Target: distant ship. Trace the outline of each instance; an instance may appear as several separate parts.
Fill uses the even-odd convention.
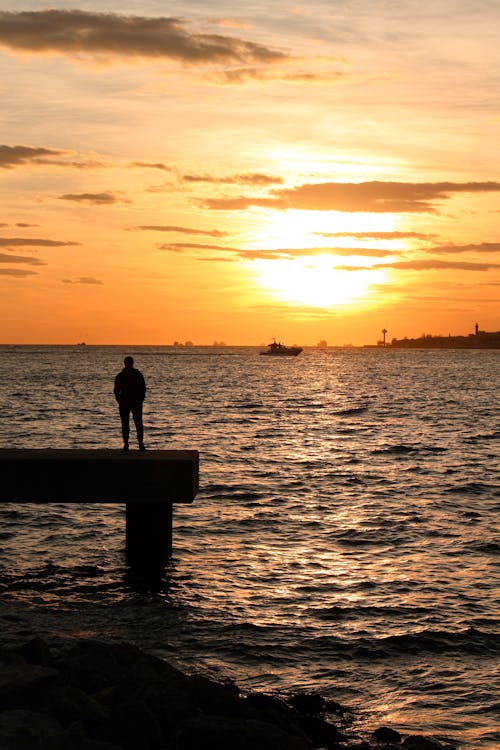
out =
[[[298,356],[302,352],[302,348],[297,346],[288,347],[282,343],[274,341],[268,345],[268,349],[260,352],[261,355],[268,356]]]

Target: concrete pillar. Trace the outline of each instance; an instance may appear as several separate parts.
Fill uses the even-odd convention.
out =
[[[170,557],[172,552],[172,502],[126,502],[126,555],[127,563],[134,567],[156,567],[164,565]]]

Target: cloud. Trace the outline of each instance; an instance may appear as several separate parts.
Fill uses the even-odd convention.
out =
[[[26,228],[37,227],[40,225],[36,224],[32,224],[23,222],[19,222],[14,225],[20,228]]]
[[[40,266],[41,265],[46,265],[43,261],[38,258],[34,257],[26,256],[22,256],[0,253],[0,263],[6,263],[23,264]]]
[[[15,237],[11,238],[5,237],[0,237],[0,247],[14,247],[23,246],[46,247],[56,247],[75,246],[79,246],[80,242],[66,241],[59,241],[40,238],[23,238]]]
[[[135,162],[133,162],[128,165],[130,169],[131,168],[139,168],[152,169],[156,169],[164,171],[172,171],[172,168],[162,163]]]
[[[4,268],[0,268],[0,275],[5,276],[22,277],[26,277],[32,275],[38,275],[38,273],[34,271],[30,270],[18,269]]]
[[[107,164],[95,160],[79,161],[60,160],[39,158],[32,161],[33,163],[39,165],[43,165],[63,167],[68,167],[83,170],[90,170],[100,168],[106,168]]]
[[[269,197],[246,197],[205,199],[204,204],[206,208],[218,210],[242,210],[253,206],[283,210],[288,209],[351,212],[396,213],[437,213],[435,202],[449,199],[454,193],[467,193],[500,192],[500,182],[440,183],[413,183],[372,181],[359,183],[310,183],[291,188],[272,190]]]
[[[120,191],[110,192],[112,191],[104,191],[99,193],[66,194],[59,196],[59,200],[71,201],[81,203],[88,203],[94,205],[109,205],[119,203],[130,203],[131,201],[125,198]]]
[[[76,279],[62,279],[62,283],[71,284],[97,285],[103,285],[103,282],[93,277],[80,277]]]
[[[234,255],[247,260],[260,259],[289,259],[328,254],[334,256],[344,256],[351,257],[355,256],[370,257],[385,257],[393,254],[393,251],[385,249],[359,248],[325,248],[321,247],[309,248],[245,249],[216,245],[197,243],[165,243],[156,245],[159,249],[172,252],[181,253],[187,250],[199,251],[204,250],[215,250]],[[205,256],[202,260],[208,260]]]
[[[500,268],[500,264],[488,263],[480,263],[461,261],[446,261],[435,259],[427,260],[399,261],[393,263],[383,264],[378,264],[373,268],[393,268],[403,270],[437,270],[450,269],[469,271],[484,271],[496,268]]]
[[[221,184],[239,184],[265,186],[275,184],[283,184],[283,178],[275,175],[268,175],[257,173],[250,173],[248,174],[237,174],[232,176],[222,177],[216,177],[208,175],[183,175],[182,180],[186,182],[201,182]]]
[[[278,81],[291,84],[349,84],[369,83],[380,78],[371,74],[355,73],[347,73],[337,70],[306,71],[302,70],[289,71],[289,60],[287,60],[287,69],[281,66],[266,67],[259,65],[225,68],[211,72],[215,82],[230,84],[241,84],[247,81],[271,82]],[[314,65],[313,60],[308,63]]]
[[[471,252],[482,253],[495,253],[500,252],[500,243],[488,243],[485,242],[477,244],[456,245],[452,244],[432,247],[427,249],[426,252],[430,252],[438,254],[451,254]]]
[[[356,239],[383,240],[416,239],[427,240],[433,239],[437,236],[435,234],[431,234],[415,232],[389,231],[373,231],[369,232],[314,232],[313,234],[327,238],[342,237],[346,237]]]
[[[387,263],[382,263],[374,265],[370,267],[348,266],[335,266],[339,270],[350,271],[390,269],[416,271],[439,270],[487,271],[493,269],[500,268],[500,264],[490,263],[481,263],[461,261],[448,261],[437,259],[423,260],[398,261]]]
[[[140,225],[129,229],[128,231],[148,231],[148,230],[164,232],[170,232],[181,233],[191,235],[200,235],[218,237],[230,236],[231,232],[222,231],[214,229],[212,230],[205,230],[169,225]]]
[[[160,249],[175,252],[182,252],[187,249],[190,250],[214,250],[232,252],[239,252],[233,248],[229,248],[217,245],[197,243],[163,243],[156,246]]]
[[[128,16],[110,13],[95,13],[78,10],[42,10],[30,12],[0,12],[0,45],[8,49],[42,53],[58,53],[74,57],[81,53],[105,55],[116,57],[133,57],[175,60],[187,64],[224,63],[269,63],[286,58],[285,54],[261,44],[217,34],[203,34],[190,32],[179,18]]]
[[[21,145],[11,146],[0,144],[0,168],[9,169],[21,165],[29,163],[40,163],[38,160],[43,157],[58,157],[67,152],[61,151],[63,150],[40,147],[25,146]]]
[[[43,165],[74,168],[83,170],[88,169],[101,168],[106,166],[104,163],[93,160],[86,160],[82,161],[65,159],[60,157],[68,157],[75,153],[59,149],[19,145],[11,146],[0,143],[0,168],[9,169],[28,164],[37,165]]]

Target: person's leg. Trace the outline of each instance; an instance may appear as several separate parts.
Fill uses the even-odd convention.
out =
[[[143,437],[143,430],[142,407],[142,402],[132,405],[132,413],[137,434],[137,439],[139,444],[139,448],[142,449],[144,448]]]
[[[129,423],[130,405],[121,403],[123,404],[119,404],[119,410],[121,421],[123,441],[124,441],[124,449],[128,448],[130,430]]]

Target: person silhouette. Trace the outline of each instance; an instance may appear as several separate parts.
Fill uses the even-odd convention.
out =
[[[114,383],[114,394],[119,406],[119,412],[121,420],[123,442],[124,440],[123,450],[128,450],[130,429],[129,423],[130,411],[132,413],[137,435],[139,450],[145,450],[143,439],[143,432],[142,409],[146,391],[146,386],[144,378],[141,372],[137,369],[133,367],[134,361],[131,356],[126,356],[124,360],[124,367],[122,371],[117,374]]]

